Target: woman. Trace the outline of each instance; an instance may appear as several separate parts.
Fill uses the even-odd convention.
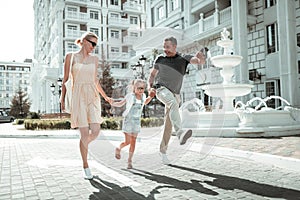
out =
[[[71,67],[72,89],[72,99],[70,112],[71,116],[71,128],[79,128],[80,134],[80,151],[83,163],[84,175],[84,179],[92,179],[93,177],[89,168],[87,159],[89,143],[96,139],[100,132],[100,125],[102,121],[101,114],[101,107],[99,93],[104,97],[104,99],[110,103],[112,103],[112,99],[107,96],[99,83],[99,80],[97,79],[98,57],[91,54],[98,42],[98,37],[93,33],[87,32],[74,42],[81,48],[78,52],[75,52],[66,54],[64,66],[64,74],[61,100],[61,109],[65,111],[65,102],[64,102],[66,91],[65,84],[69,77],[70,65]]]

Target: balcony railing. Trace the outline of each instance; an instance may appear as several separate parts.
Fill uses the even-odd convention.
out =
[[[108,23],[110,26],[125,27],[129,27],[130,24],[128,19],[126,18],[110,18],[108,19]]]
[[[124,3],[123,6],[123,10],[126,12],[132,12],[139,13],[143,11],[143,9],[142,5],[137,3],[133,1],[128,1]]]
[[[225,9],[216,14],[210,16],[206,18],[203,18],[204,14],[200,14],[200,18],[199,21],[186,28],[185,32],[188,38],[189,37],[193,37],[217,27],[218,26],[221,24],[225,24],[231,22],[231,7],[229,7]]]
[[[120,61],[128,61],[129,57],[130,59],[130,54],[126,52],[110,52],[109,55],[109,60]]]
[[[85,21],[88,19],[87,14],[88,13],[76,12],[78,13],[74,12],[66,12],[66,19],[72,20]]]

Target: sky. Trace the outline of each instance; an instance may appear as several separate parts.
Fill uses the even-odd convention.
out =
[[[0,61],[7,61],[7,62],[15,60],[17,62],[23,62],[27,58],[33,58],[34,45],[33,41],[34,35],[34,19],[33,4],[34,0],[6,0],[0,2],[0,42]]]

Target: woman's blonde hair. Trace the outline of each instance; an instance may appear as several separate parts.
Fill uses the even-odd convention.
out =
[[[137,84],[143,84],[146,88],[146,81],[142,79],[136,79],[132,80],[130,85],[128,87],[128,91],[130,92],[134,92]]]
[[[95,33],[91,32],[85,32],[81,37],[75,40],[75,44],[79,46],[80,48],[82,45],[82,43],[84,39],[87,39],[94,38],[98,39],[98,37]]]

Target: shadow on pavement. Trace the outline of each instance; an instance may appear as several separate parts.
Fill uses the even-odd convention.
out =
[[[90,195],[89,199],[93,200],[97,200],[99,199],[103,200],[114,199],[119,199],[126,200],[124,199],[133,200],[143,200],[145,199],[154,200],[154,198],[149,196],[150,197],[146,197],[136,192],[131,188],[127,186],[121,187],[118,185],[101,179],[97,176],[94,176],[94,177],[90,182],[92,186],[100,190],[98,191],[100,192],[94,192]]]
[[[179,169],[188,171],[207,176],[214,178],[216,178],[212,181],[205,181],[203,182],[212,186],[220,188],[226,190],[232,190],[236,189],[240,190],[265,197],[278,198],[282,198],[290,200],[293,200],[300,199],[300,191],[297,190],[280,187],[270,185],[256,182],[244,179],[224,175],[216,174],[199,170],[171,164],[170,167],[173,167]],[[195,180],[191,180],[192,182]]]
[[[134,172],[133,170],[129,170],[129,172],[134,173],[132,174],[142,176],[145,178],[149,180],[154,181],[158,183],[164,184],[165,185],[160,185],[156,187],[150,192],[150,196],[154,197],[154,194],[156,194],[160,193],[158,189],[167,188],[172,188],[180,190],[194,190],[198,192],[203,194],[216,196],[218,193],[210,189],[204,187],[200,184],[198,183],[201,181],[193,180],[190,182],[182,181],[177,179],[162,175],[160,175],[145,171],[134,168]]]

